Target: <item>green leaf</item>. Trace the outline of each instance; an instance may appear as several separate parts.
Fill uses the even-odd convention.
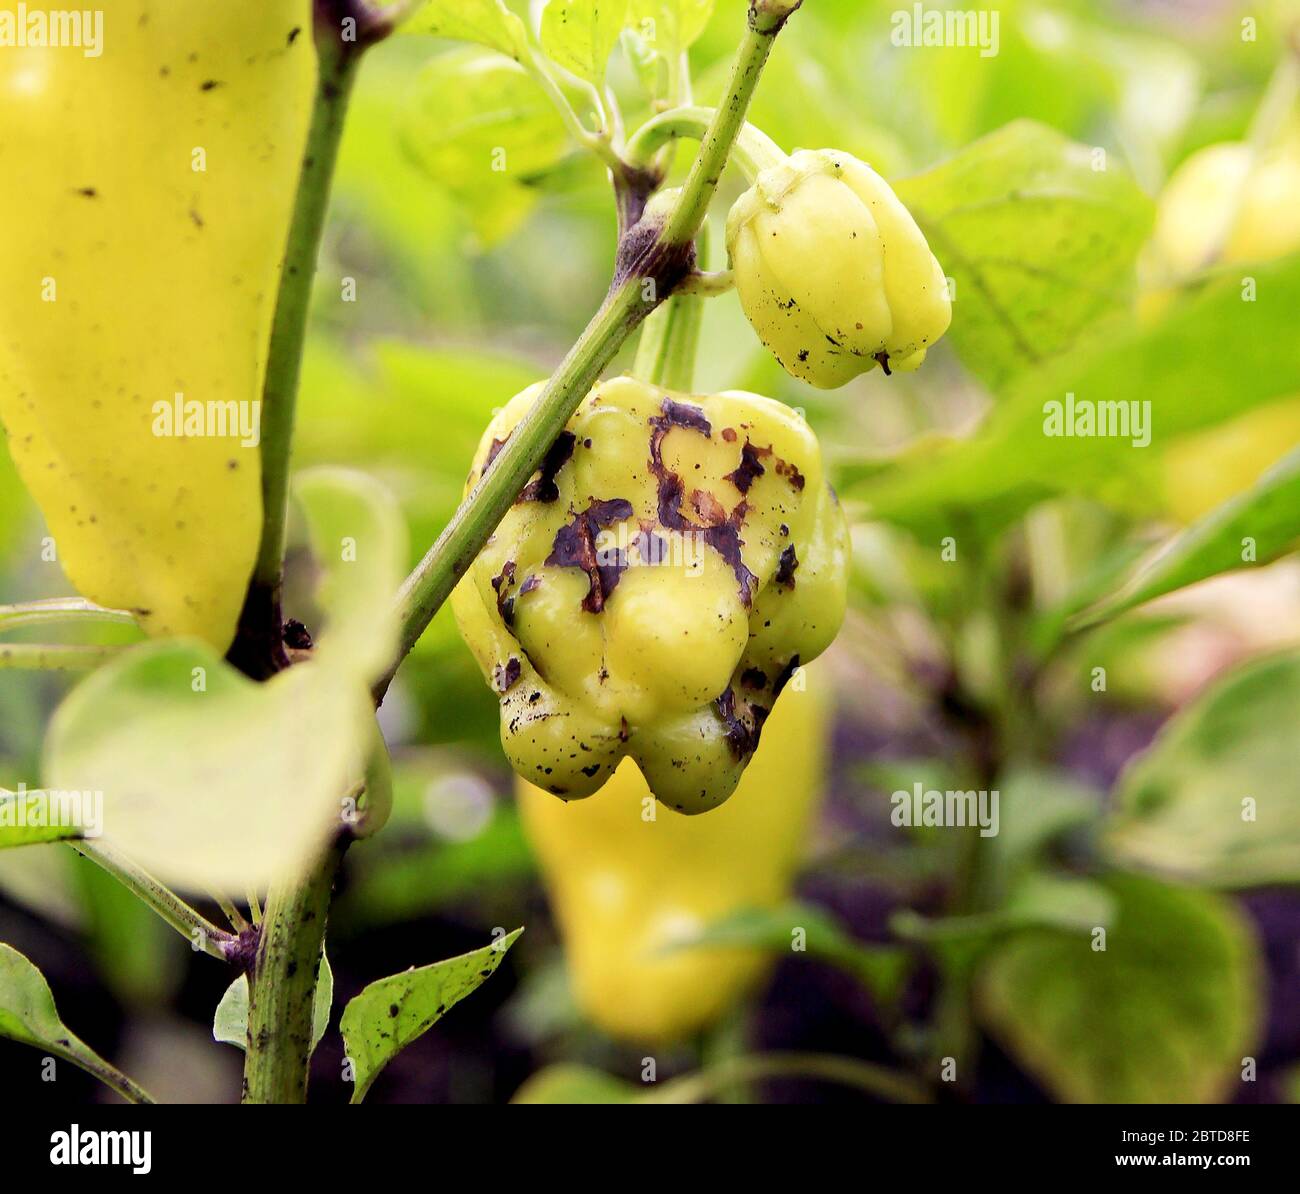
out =
[[[1097,927],[1109,927],[1115,916],[1115,902],[1104,888],[1092,881],[1037,871],[1023,875],[1013,886],[1008,899],[992,912],[961,916],[926,918],[909,909],[893,914],[889,928],[902,939],[921,943],[942,959],[950,972],[966,972],[998,942],[1029,929],[1051,929],[1080,936]]]
[[[357,768],[367,713],[364,688],[353,676],[315,661],[297,664],[262,686],[244,678],[202,643],[175,639],[142,645],[94,673],[68,696],[53,717],[44,749],[48,788],[102,793],[104,837],[164,882],[190,890],[243,890],[246,885],[262,886],[307,864],[336,826],[347,778]]]
[[[10,946],[0,943],[0,1035],[37,1048],[69,1062],[90,1073],[130,1102],[152,1102],[148,1095],[97,1054],[65,1027],[58,1014],[51,991],[39,969],[28,959]]]
[[[383,1068],[397,1053],[425,1033],[451,1007],[473,991],[495,971],[506,952],[523,931],[522,927],[488,945],[463,955],[396,974],[370,984],[346,1006],[340,1024],[347,1055],[354,1068],[355,1087],[351,1103],[360,1103]]]
[[[249,986],[247,974],[242,974],[227,988],[214,1013],[213,1036],[215,1041],[233,1045],[241,1050],[246,1050],[249,1008]],[[328,1028],[333,1004],[334,982],[332,970],[326,954],[322,952],[313,1006],[313,1025],[311,1049],[314,1053]]]
[[[1187,529],[1182,531],[1132,569],[1118,588],[1068,624],[1070,630],[1090,628],[1163,595],[1222,573],[1267,564],[1290,552],[1300,540],[1300,448],[1295,449],[1270,470],[1250,489],[1220,506]],[[1242,559],[1246,540],[1251,540],[1252,558],[1248,563]]]
[[[77,822],[78,806],[70,803],[65,807],[70,815],[64,816],[43,790],[14,793],[0,788],[0,849],[50,842],[79,839],[84,836],[82,823]]]
[[[1094,168],[1094,149],[1070,141],[1054,130],[1029,121],[1016,121],[971,145],[937,168],[898,183],[895,190],[916,218],[946,273],[956,281],[953,324],[948,337],[969,369],[996,391],[1022,371],[1072,348],[1090,325],[1126,309],[1132,300],[1135,260],[1152,222],[1152,205],[1124,170]]]
[[[445,38],[473,42],[501,52],[517,60],[526,50],[527,32],[522,20],[507,8],[502,0],[425,0],[398,28],[399,33],[425,33]]]
[[[664,952],[703,947],[731,946],[763,949],[780,956],[787,956],[794,950],[834,965],[856,977],[882,1002],[891,1003],[898,995],[909,965],[905,952],[892,946],[864,944],[849,936],[834,917],[813,905],[792,903],[776,908],[753,908],[743,909],[703,927],[698,933],[675,940]]]
[[[1066,833],[1092,823],[1100,815],[1104,798],[1101,792],[1091,789],[1065,773],[1047,769],[1014,769],[1000,779],[999,833],[990,842],[990,852],[996,857],[998,874],[1015,876],[1038,863],[1051,843]]]
[[[399,134],[410,159],[433,180],[449,191],[471,218],[482,239],[491,242],[511,231],[536,202],[535,183],[562,164],[571,147],[570,136],[559,113],[533,78],[516,63],[472,49],[437,56],[422,68],[409,91],[400,119]]]
[[[869,503],[873,515],[930,533],[950,534],[955,514],[1003,526],[1040,500],[1060,493],[1079,493],[1123,507],[1148,512],[1162,503],[1159,448],[1180,438],[1300,390],[1300,354],[1295,351],[1291,325],[1300,303],[1300,255],[1273,265],[1252,267],[1257,286],[1256,302],[1243,302],[1239,285],[1230,279],[1208,287],[1198,299],[1175,306],[1161,322],[1116,333],[1103,343],[1090,343],[1055,362],[1018,378],[978,433],[971,440],[924,440],[887,467],[860,474],[855,484],[851,468],[841,495]],[[1089,402],[1148,403],[1151,447],[1136,447],[1131,438],[1046,435],[1049,403],[1062,403],[1069,393]]]
[[[314,656],[322,663],[339,667],[370,681],[384,670],[396,650],[397,626],[393,609],[397,583],[408,553],[405,525],[393,495],[377,481],[355,470],[323,467],[300,472],[294,479],[293,493],[306,518],[313,555],[322,571],[315,598],[326,612],[326,624],[314,637],[320,640]]]
[[[338,824],[342,796],[360,777],[371,748],[373,716],[368,687],[392,650],[391,610],[405,555],[401,522],[391,498],[373,480],[341,470],[315,470],[299,476],[294,489],[307,515],[320,573],[319,600],[328,622],[311,657],[259,685],[242,676],[202,644],[187,640],[159,641],[134,648],[90,676],[67,697],[51,721],[44,752],[48,788],[103,793],[103,836],[156,877],[187,890],[241,890],[295,874],[309,862]]]
[[[629,21],[630,9],[628,0],[547,0],[541,19],[540,36],[542,47],[551,58],[567,70],[599,86],[603,83],[609,59],[620,36]]]
[[[1095,950],[1090,937],[1045,931],[1025,934],[996,949],[983,970],[977,1005],[983,1022],[1011,1053],[1061,1101],[1076,1103],[1204,1103],[1230,1098],[1243,1056],[1250,1054],[1258,1032],[1260,960],[1250,926],[1231,904],[1211,893],[1170,886],[1139,876],[1114,875],[1105,884],[1117,902],[1116,922],[1107,932],[1104,951]]]
[[[552,1065],[530,1076],[518,1089],[510,1101],[514,1104],[551,1104],[584,1105],[627,1104],[639,1102],[642,1092],[632,1085],[589,1066],[569,1063]]]
[[[1115,797],[1116,811],[1105,840],[1110,852],[1123,862],[1209,884],[1234,888],[1300,881],[1300,786],[1297,782],[1295,738],[1297,713],[1300,708],[1300,654],[1293,652],[1245,664],[1231,673],[1169,721],[1148,751],[1135,760],[1119,779]]]
[[[688,49],[700,37],[712,16],[715,0],[631,0],[630,15],[641,41],[665,58],[672,58]]]

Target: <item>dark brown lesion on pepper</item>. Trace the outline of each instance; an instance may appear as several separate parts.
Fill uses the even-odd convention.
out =
[[[747,502],[741,501],[728,516],[716,496],[697,490],[692,493],[692,505],[704,521],[701,525],[691,522],[681,511],[685,488],[681,477],[664,463],[662,453],[663,440],[673,428],[682,428],[710,437],[713,431],[703,409],[666,398],[661,405],[661,414],[648,420],[651,427],[649,468],[657,480],[658,514],[660,523],[668,529],[699,537],[720,554],[732,568],[739,586],[741,602],[748,608],[758,587],[758,578],[746,567],[741,554],[742,540],[739,533],[748,510]]]
[[[600,531],[633,517],[634,509],[629,500],[617,499],[593,500],[586,510],[575,514],[570,522],[557,531],[550,554],[544,563],[554,566],[580,568],[589,578],[589,587],[580,605],[584,611],[600,614],[627,566],[626,553],[620,549],[596,551],[595,538]]]
[[[754,753],[760,741],[762,730],[769,713],[769,708],[743,698],[738,699],[734,690],[729,687],[714,701],[714,708],[723,726],[723,733],[734,758],[741,762]]]
[[[783,551],[779,559],[778,569],[774,578],[777,585],[791,589],[795,588],[795,572],[799,565],[794,545],[790,544]]]
[[[516,562],[508,559],[504,564],[501,572],[489,582],[495,592],[498,613],[504,625],[508,627],[513,627],[515,598],[511,596],[509,590],[516,573]]]
[[[503,666],[499,664],[494,668],[493,680],[494,686],[499,693],[504,694],[509,691],[520,678],[522,673],[522,666],[520,660],[512,655]]]
[[[573,455],[576,444],[576,436],[568,430],[561,432],[546,453],[538,473],[522,490],[517,501],[549,503],[558,500],[559,494],[556,478],[560,471]]]

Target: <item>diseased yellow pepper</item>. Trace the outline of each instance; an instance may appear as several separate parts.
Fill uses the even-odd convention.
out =
[[[835,637],[845,610],[848,548],[845,518],[824,478],[819,445],[804,420],[779,402],[742,392],[690,397],[623,377],[593,389],[452,596],[462,634],[501,698],[502,742],[517,773],[565,800],[588,796],[606,783],[623,757],[634,758],[658,798],[678,811],[697,813],[717,806],[733,792],[777,696],[795,669],[819,655]],[[518,394],[492,422],[483,437],[467,484],[474,485],[538,394],[540,385]]]
[[[776,906],[785,900],[821,797],[829,711],[825,676],[814,666],[804,683],[787,686],[768,720],[760,746],[732,801],[704,817],[688,817],[654,807],[648,786],[632,762],[625,760],[605,787],[589,800],[565,804],[526,782],[518,785],[520,808],[561,932],[574,996],[588,1018],[611,1035],[647,1044],[679,1039],[712,1023],[766,970],[763,953],[751,948],[709,946],[669,951],[669,946],[741,910]]]
[[[1173,173],[1160,197],[1153,238],[1144,255],[1143,268],[1148,284],[1138,306],[1143,318],[1155,318],[1170,304],[1176,284],[1213,265],[1269,261],[1300,248],[1300,141],[1292,139],[1258,160],[1246,143],[1219,143],[1195,152]],[[1189,524],[1253,484],[1270,467],[1300,442],[1300,397],[1292,396],[1250,411],[1226,423],[1176,441],[1162,458],[1167,506],[1179,521]]]
[[[72,46],[3,49],[0,64],[0,252],[0,415],[18,471],[46,517],[68,578],[87,597],[106,606],[130,609],[153,636],[197,635],[222,651],[230,644],[256,554],[262,519],[257,435],[266,349],[315,82],[311,0],[269,0],[236,6],[216,0],[119,0],[102,14],[100,54]],[[29,16],[52,6],[29,2]]]
[[[945,276],[916,223],[884,179],[852,156],[835,150],[802,151],[760,172],[753,187],[734,204],[727,221],[727,245],[743,310],[761,339],[789,373],[821,388],[837,388],[879,364],[886,372],[915,370],[951,322],[951,305]]]

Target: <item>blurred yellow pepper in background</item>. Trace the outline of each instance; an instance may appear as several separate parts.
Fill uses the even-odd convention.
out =
[[[588,1019],[613,1036],[645,1044],[676,1040],[702,1029],[721,1015],[763,976],[767,968],[764,953],[750,948],[708,946],[664,952],[666,946],[740,910],[780,905],[787,897],[823,793],[830,708],[827,673],[814,666],[786,688],[768,720],[762,740],[731,801],[699,817],[685,817],[656,803],[634,761],[625,758],[612,780],[590,799],[568,804],[525,782],[518,782],[519,805],[526,830],[537,856],[563,939],[574,995]]]
[[[1139,312],[1146,319],[1156,318],[1167,308],[1179,283],[1211,265],[1269,261],[1300,249],[1300,143],[1293,138],[1256,162],[1251,147],[1244,143],[1218,143],[1195,152],[1173,173],[1160,197],[1154,233],[1143,262],[1148,285],[1139,298]],[[1250,486],[1272,465],[1300,442],[1300,397],[1290,397],[1248,412],[1222,425],[1179,439],[1166,451],[1163,462],[1165,496],[1171,511],[1180,522],[1192,522]]]

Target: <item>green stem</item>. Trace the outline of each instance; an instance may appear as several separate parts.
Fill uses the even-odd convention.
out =
[[[237,945],[237,938],[210,922],[172,891],[106,842],[93,842],[85,839],[66,843],[79,854],[95,863],[116,879],[194,946],[213,957],[224,961],[229,960],[229,952]]]
[[[278,884],[269,893],[261,924],[259,946],[251,982],[243,1102],[255,1104],[305,1104],[312,1039],[314,997],[332,889],[348,840],[341,836],[301,881]]]
[[[92,670],[120,655],[126,648],[118,645],[34,644],[0,644],[0,669],[67,671]]]
[[[649,317],[642,328],[632,375],[650,384],[689,394],[693,389],[704,303],[698,293],[678,290]],[[707,222],[701,229],[696,248],[701,260],[707,258]]]
[[[398,597],[401,632],[398,659],[406,656],[493,532],[597,378],[633,330],[653,308],[643,299],[640,279],[630,278],[607,299],[544,387],[543,392],[512,433],[492,465],[449,522],[429,552],[405,582]],[[381,701],[397,665],[376,685],[375,696]]]
[[[637,379],[672,390],[687,393],[692,391],[700,327],[702,300],[694,295],[674,294],[650,316],[643,327],[634,364],[631,373]]]
[[[129,1103],[140,1105],[156,1105],[156,1100],[136,1082],[96,1055],[92,1057],[69,1053],[62,1053],[64,1057],[73,1064],[90,1074]]]
[[[520,63],[541,87],[561,116],[572,137],[584,148],[598,157],[617,174],[623,171],[624,163],[613,146],[608,130],[595,132],[587,128],[572,105],[543,58],[530,47],[521,58]],[[593,94],[599,103],[600,98],[593,88]]]
[[[135,617],[128,612],[101,607],[80,597],[60,597],[0,606],[0,630],[6,631],[30,626],[69,623],[79,624],[106,623],[135,625]]]
[[[781,1077],[808,1078],[853,1087],[890,1102],[914,1104],[933,1102],[929,1091],[924,1085],[908,1076],[857,1059],[834,1055],[793,1053],[754,1055],[728,1059],[705,1071],[672,1080],[644,1101],[656,1103],[695,1103],[711,1097],[736,1084]]]
[[[707,136],[718,110],[700,106],[687,106],[667,111],[645,123],[627,145],[627,158],[634,167],[646,167],[664,145],[681,138],[702,140]],[[786,156],[777,143],[755,126],[745,122],[739,130],[730,157],[752,183],[761,171],[781,162]]]
[[[281,639],[280,604],[292,436],[310,300],[337,156],[362,47],[357,43],[340,43],[338,31],[325,22],[317,32],[318,78],[273,319],[262,398],[261,445],[263,524],[259,551],[231,660],[253,678],[262,678],[287,665]]]
[[[485,544],[592,385],[629,336],[690,272],[680,268],[683,253],[693,245],[734,143],[741,132],[752,95],[785,16],[775,19],[772,11],[783,8],[786,16],[796,5],[775,0],[753,0],[750,26],[736,59],[726,99],[712,115],[698,155],[656,239],[627,262],[620,253],[620,269],[611,292],[490,467],[399,592],[400,641],[396,660],[374,688],[375,699],[381,702],[400,661],[405,658]],[[657,285],[645,288],[648,277]]]

